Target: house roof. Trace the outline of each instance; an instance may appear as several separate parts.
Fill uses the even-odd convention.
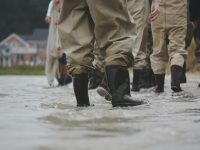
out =
[[[23,44],[27,46],[28,44],[26,41],[16,34],[14,33],[12,34],[5,39],[1,42],[0,41],[0,46],[6,45],[4,44],[9,40],[14,37],[15,38],[21,42]]]
[[[32,34],[20,34],[18,35],[26,41],[47,41],[48,33],[48,29],[44,28],[45,29],[35,29]]]

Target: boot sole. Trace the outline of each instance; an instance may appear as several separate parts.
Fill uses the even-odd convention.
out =
[[[119,103],[115,104],[112,104],[113,107],[123,107],[136,106],[145,104],[147,103],[134,103],[136,104],[130,103]]]
[[[85,104],[77,104],[77,107],[89,107],[96,106],[93,104],[89,104],[91,105]]]
[[[140,90],[140,88],[132,88],[131,91],[135,92],[139,92]]]
[[[97,89],[97,93],[101,96],[105,98],[107,101],[111,101],[112,99],[112,97],[110,93],[105,89],[101,87],[98,87]]]
[[[184,91],[179,87],[173,86],[171,86],[171,89],[174,90],[172,91],[176,93]]]

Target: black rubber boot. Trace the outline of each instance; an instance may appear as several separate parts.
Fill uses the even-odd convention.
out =
[[[59,85],[62,86],[66,85],[72,82],[72,77],[69,75],[67,75],[61,74],[60,79],[58,79]]]
[[[88,89],[91,90],[92,89],[96,89],[101,82],[103,78],[104,73],[102,73],[99,69],[96,69],[92,70],[89,74],[89,85]]]
[[[144,103],[145,102],[140,99],[138,99],[131,97],[130,90],[130,81],[129,74],[128,70],[124,67],[120,66],[107,66],[106,69],[106,74],[108,82],[108,84],[112,97],[112,106],[115,107],[121,107],[134,106],[144,104]]]
[[[88,92],[88,74],[86,73],[84,74],[80,74],[74,75],[73,81],[73,85],[75,96],[76,96],[77,104],[78,107],[90,106]]]
[[[151,87],[157,86],[156,85],[155,76],[152,69],[150,69],[150,75],[149,79],[150,77],[150,81]]]
[[[111,101],[112,99],[112,98],[108,85],[106,77],[106,75],[104,75],[102,82],[100,84],[97,89],[97,93],[101,96],[105,98],[106,100]]]
[[[152,82],[154,75],[152,75],[152,69],[145,69],[147,68],[143,69],[140,71],[140,75],[138,76],[140,76],[139,81],[139,88],[152,88],[150,87],[155,86],[155,84],[153,85],[152,86],[153,82],[152,84],[153,80]],[[154,77],[154,81],[155,83],[155,79]]]
[[[133,75],[132,87],[131,91],[139,92],[138,91],[140,90],[139,86],[139,82],[140,70],[133,70],[134,74]]]
[[[156,86],[155,93],[160,93],[164,92],[164,86],[165,74],[155,74],[155,78]]]
[[[141,69],[139,73],[139,88],[148,88],[148,75],[149,73],[147,69]]]
[[[181,78],[180,83],[186,83],[187,82],[186,73],[186,62],[184,62],[182,74]]]
[[[197,86],[200,87],[200,84]]]
[[[172,66],[171,67],[171,89],[175,92],[179,92],[183,90],[181,88],[180,85],[183,72],[183,68],[179,66],[175,65],[174,65]]]

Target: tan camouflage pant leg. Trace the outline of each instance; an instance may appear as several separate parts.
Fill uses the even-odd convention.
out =
[[[114,65],[126,66],[127,67],[131,64],[133,60],[132,51],[133,44],[136,33],[136,27],[133,19],[131,18],[127,8],[127,0],[87,0],[87,1],[91,15],[95,25],[94,31],[98,47],[106,53],[105,65],[107,66]]]
[[[63,0],[62,3],[61,15],[58,26],[61,43],[65,50],[68,58],[69,64],[69,72],[72,74],[78,74],[88,72],[92,66],[92,59],[91,54],[94,48],[94,34],[96,39],[99,49],[106,51],[106,65],[112,65],[129,66],[133,60],[132,53],[131,54],[134,39],[135,35],[135,26],[134,22],[130,17],[128,13],[126,0],[75,0]]]
[[[187,51],[185,49],[185,39],[187,28],[187,1],[185,0],[171,0],[167,1],[161,0],[160,7],[160,13],[158,19],[152,23],[153,45],[153,53],[151,56],[151,63],[153,70],[155,74],[161,74],[165,73],[165,69],[168,62],[169,61],[171,66],[173,65],[177,65],[183,67],[183,65],[187,55]]]
[[[94,48],[93,44],[94,42],[94,36],[93,29],[94,25],[90,16],[90,15],[87,4],[85,0],[62,0],[61,3],[61,14],[60,16],[58,28],[61,44],[65,51],[67,56],[69,73],[72,74],[77,74],[86,73],[90,71],[93,67],[92,64],[93,58],[91,54]]]
[[[134,20],[135,20],[137,29],[137,37],[135,43],[133,47],[133,54],[135,58],[134,61],[134,69],[141,69],[147,67],[149,67],[149,63],[147,57],[148,57],[147,53],[147,49],[148,31],[148,23],[147,21],[150,9],[149,8],[149,1],[147,0],[139,0],[141,1],[135,0],[128,0],[128,4],[130,13]]]

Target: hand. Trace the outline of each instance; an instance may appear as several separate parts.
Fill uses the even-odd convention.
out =
[[[156,20],[158,18],[159,14],[159,4],[157,0],[153,0],[151,8],[151,13],[149,17],[149,20],[152,22]]]
[[[50,24],[51,20],[51,17],[47,16],[45,18],[45,22],[49,24]]]
[[[56,4],[60,4],[61,1],[60,0],[56,0]]]
[[[60,46],[59,45],[56,49],[56,53],[58,58],[62,56],[63,52],[63,48]]]

